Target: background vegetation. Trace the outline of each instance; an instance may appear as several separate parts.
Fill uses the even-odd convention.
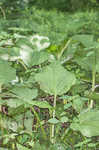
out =
[[[1,150],[99,150],[99,0],[83,0],[82,1],[76,0],[26,0],[0,0],[0,146]]]

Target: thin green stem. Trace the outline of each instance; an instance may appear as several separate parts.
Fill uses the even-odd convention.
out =
[[[95,89],[95,81],[96,71],[94,70],[92,74],[92,93]]]
[[[55,126],[56,125],[52,124],[51,131],[51,143],[53,143],[54,145],[55,141],[54,137],[55,135]],[[53,114],[53,120],[55,117],[56,110],[55,112],[56,106],[56,93],[54,96],[54,100],[53,109],[54,107]]]
[[[95,89],[95,85],[96,73],[96,69],[94,69],[92,73],[92,91],[93,93]],[[91,100],[90,104],[90,108],[93,108],[93,100]]]
[[[41,121],[37,113],[33,107],[32,106],[32,110],[37,119],[37,120],[40,125],[41,130],[44,138],[46,141],[47,137],[45,131],[41,123]]]
[[[23,61],[19,59],[18,62],[23,66],[25,70],[29,70],[28,69],[24,62]]]
[[[1,11],[4,19],[6,19],[6,17],[4,9],[0,6]]]
[[[60,59],[60,58],[65,50],[65,48],[66,50],[71,41],[71,39],[69,39],[66,43],[64,47],[63,47],[61,51],[58,55],[57,58]]]

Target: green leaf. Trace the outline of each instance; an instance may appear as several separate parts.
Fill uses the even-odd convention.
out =
[[[13,101],[15,100],[18,101],[17,103],[19,104],[15,106],[16,103],[14,104],[14,102],[11,101],[9,105],[9,102],[8,103],[7,106],[9,106],[8,108],[8,112],[10,116],[15,116],[24,113],[26,109],[25,108],[29,108],[29,105],[25,103],[25,105],[23,105],[24,103],[22,100],[19,100],[19,99],[13,99]],[[21,101],[21,105],[19,101]],[[12,102],[13,104],[11,104],[11,102]],[[10,106],[10,104],[12,105]],[[9,101],[9,100],[8,100]],[[14,106],[13,106],[14,105]]]
[[[89,142],[88,147],[93,148],[94,148],[99,144],[97,143],[90,143]]]
[[[90,122],[86,121],[88,122],[81,124],[80,129],[81,132],[84,136],[89,137],[95,136],[99,136],[99,121],[88,121]]]
[[[33,146],[33,150],[46,150],[46,148],[44,144],[41,144],[37,141],[36,141]]]
[[[28,131],[32,132],[33,118],[33,114],[29,111],[28,110],[25,114],[24,123],[25,129]]]
[[[38,65],[44,62],[49,59],[49,54],[47,52],[43,51],[37,52],[39,51],[34,51],[36,52],[32,52],[34,53],[30,56],[29,63],[28,63],[30,67],[34,65]]]
[[[16,79],[16,70],[10,66],[8,62],[4,61],[1,61],[0,59],[0,84],[8,83],[9,82],[15,79]]]
[[[27,45],[23,44],[22,46],[21,44],[20,53],[19,57],[20,55],[20,57],[24,62],[28,67],[31,61],[31,58],[33,54],[33,49]]]
[[[50,149],[48,150],[70,150],[72,149],[68,149],[66,145],[62,143],[56,142],[58,143],[52,144],[50,145]]]
[[[0,98],[0,105],[4,105],[6,102]]]
[[[82,112],[81,111],[83,108],[84,103],[83,98],[79,97],[73,100],[73,105],[74,109],[78,112]]]
[[[83,51],[80,50],[75,58],[75,61],[83,68],[87,70],[94,71],[92,70],[97,70],[95,71],[99,72],[99,48],[95,48],[93,49],[88,52],[87,53],[84,49]]]
[[[60,122],[60,121],[55,118],[52,118],[47,121],[52,124],[56,124]]]
[[[27,100],[27,101],[24,99],[10,99],[6,102],[7,106],[9,106],[11,108],[18,108],[20,106],[25,105],[25,107],[29,107],[31,105],[32,106],[36,106],[40,108],[47,108],[51,110],[52,108],[52,106],[46,101],[42,101],[32,100],[34,101],[30,100]]]
[[[99,104],[99,93],[97,92],[88,92],[87,94],[86,92],[86,97],[87,97],[96,101],[97,104]]]
[[[36,101],[32,100],[34,101],[28,102],[28,103],[33,106],[36,106],[41,108],[45,108],[52,109],[52,106],[46,101]]]
[[[6,101],[8,107],[9,106],[11,108],[16,108],[23,104],[23,101],[19,99],[8,99],[10,100]]]
[[[71,102],[64,105],[64,110],[65,110],[72,106],[72,103]]]
[[[79,122],[80,123],[78,123],[75,122],[71,124],[71,128],[74,130],[79,130],[84,136],[89,137],[95,136],[99,136],[99,111],[98,111],[92,110],[94,111],[89,111],[82,113],[78,116]]]
[[[84,34],[80,35],[76,35],[72,37],[72,39],[80,42],[86,47],[91,47],[93,44],[92,45],[93,41],[93,35],[89,35]]]
[[[22,144],[17,144],[17,146],[18,150],[31,150],[29,149],[25,146],[20,145]]]
[[[94,53],[90,53],[92,54],[88,56],[83,59],[82,62],[83,63],[86,65],[85,69],[89,68],[87,69],[92,70],[95,68],[98,73],[99,71],[99,50],[97,49],[92,52]]]
[[[68,118],[65,116],[64,116],[60,118],[60,121],[63,123],[68,122]]]
[[[14,87],[11,91],[14,93],[14,94],[18,96],[19,99],[23,99],[25,101],[30,101],[35,98],[37,97],[38,93],[37,89],[32,89],[22,86],[17,87],[19,86]]]
[[[3,117],[2,116],[2,120],[0,120],[0,126],[8,130],[10,129],[11,130],[15,132],[16,130],[17,132],[17,126],[18,128],[17,123],[14,119],[13,119],[7,116]]]
[[[37,74],[35,78],[38,83],[40,84],[40,88],[47,93],[49,93],[51,95],[62,95],[62,94],[67,92],[71,87],[73,85],[74,85],[76,80],[74,75],[66,70],[67,69],[64,69],[58,61],[56,61],[52,63],[43,70],[43,72]]]
[[[90,141],[91,143],[91,139],[87,139],[82,142],[77,143],[79,144],[74,145],[75,148],[79,147],[83,147],[82,146],[89,143]]]

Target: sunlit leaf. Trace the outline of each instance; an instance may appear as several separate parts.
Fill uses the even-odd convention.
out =
[[[72,39],[80,42],[86,47],[91,47],[93,42],[93,35],[79,34],[81,35],[74,35],[72,38]]]
[[[8,83],[9,82],[15,79],[16,77],[16,70],[9,65],[10,64],[5,61],[1,60],[0,61],[0,84]]]
[[[55,118],[52,118],[47,121],[52,124],[56,124],[60,122],[60,121]]]
[[[64,116],[60,118],[60,121],[63,123],[68,122],[68,118],[65,116]]]
[[[40,84],[40,88],[45,91],[45,92],[50,94],[53,95],[60,95],[67,92],[71,87],[73,85],[74,85],[76,80],[74,75],[73,74],[69,72],[61,66],[59,62],[56,61],[52,63],[43,70],[43,72],[37,74],[35,80],[36,78],[36,81]]]
[[[17,87],[14,87],[11,91],[17,96],[18,96],[19,99],[23,99],[25,101],[30,101],[34,98],[37,97],[38,93],[37,89],[32,89],[25,87],[20,86],[22,87],[15,86]]]
[[[30,67],[34,65],[38,65],[46,61],[47,59],[48,61],[49,55],[47,52],[43,51],[37,52],[39,51],[36,51],[34,52],[33,53],[30,57],[29,59],[29,63],[28,63]]]
[[[79,118],[79,122],[77,123],[75,122],[71,124],[71,127],[72,129],[77,131],[77,130],[81,132],[84,136],[89,137],[95,136],[99,136],[99,111],[90,111],[82,113],[77,117]]]
[[[31,150],[25,146],[20,145],[22,144],[17,144],[17,146],[18,150]]]
[[[36,101],[32,100],[34,101],[29,102],[30,105],[35,106],[42,108],[45,108],[52,109],[52,106],[46,101]]]

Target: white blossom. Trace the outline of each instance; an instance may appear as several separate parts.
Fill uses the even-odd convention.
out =
[[[31,37],[30,38],[30,43],[31,41],[32,45],[36,45],[38,51],[42,50],[43,49],[48,48],[50,45],[49,38],[44,36],[35,35]],[[46,42],[42,43],[40,42],[43,40],[48,40]]]

